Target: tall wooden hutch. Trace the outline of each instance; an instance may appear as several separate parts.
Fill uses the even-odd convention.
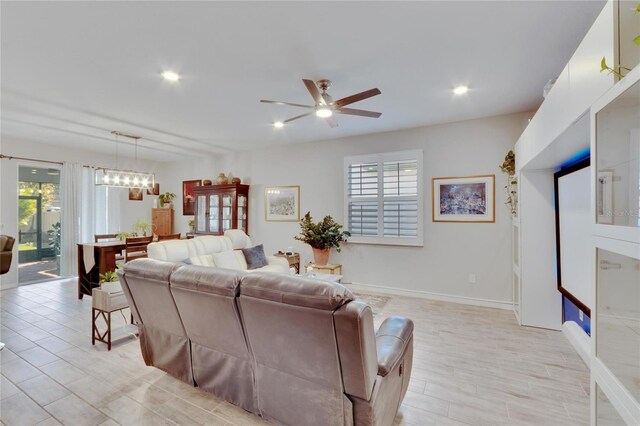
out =
[[[223,185],[198,186],[194,189],[195,197],[195,233],[200,234],[223,235],[226,230],[233,229],[240,229],[248,234],[248,199],[249,185],[237,184],[227,184]]]

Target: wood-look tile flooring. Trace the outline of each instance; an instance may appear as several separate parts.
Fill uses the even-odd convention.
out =
[[[3,424],[25,426],[35,424],[104,425],[179,424],[251,425],[266,424],[261,419],[215,397],[183,383],[154,368],[145,366],[140,355],[138,340],[129,337],[115,345],[110,353],[104,344],[91,345],[91,299],[77,300],[75,280],[65,280],[30,285],[0,292],[1,310],[0,340],[7,344],[1,352],[0,417]],[[376,327],[388,315],[405,315],[415,322],[415,350],[411,384],[396,420],[396,425],[466,424],[477,425],[513,424],[570,425],[589,424],[589,373],[561,333],[518,326],[511,312],[507,311],[393,296],[376,317]],[[115,327],[122,327],[126,321],[120,316],[113,316]]]

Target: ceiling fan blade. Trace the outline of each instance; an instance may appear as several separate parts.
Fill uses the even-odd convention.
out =
[[[335,108],[340,108],[347,105],[381,94],[381,92],[378,88],[374,88],[363,92],[346,97],[341,99],[334,102]]]
[[[299,104],[286,102],[280,101],[264,100],[260,100],[260,102],[264,103],[268,103],[280,105],[287,105],[296,107],[307,108],[314,108],[314,106]]]
[[[313,113],[313,112],[314,111],[310,112],[296,116],[295,116],[284,121],[283,123],[287,123],[295,120],[301,118],[305,117]]]
[[[332,128],[338,127],[338,126],[337,122],[336,124],[332,117],[326,117],[325,119],[329,126]]]
[[[318,89],[316,85],[312,80],[304,79],[302,80],[310,93],[316,104],[320,104],[325,105],[325,102]]]
[[[382,113],[364,110],[348,108],[342,108],[334,110],[337,113],[360,116],[375,118],[379,118],[382,114]]]

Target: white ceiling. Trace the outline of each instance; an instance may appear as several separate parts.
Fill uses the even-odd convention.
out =
[[[128,131],[142,136],[142,154],[149,159],[169,160],[178,156],[243,150],[270,145],[328,139],[531,110],[541,104],[543,84],[558,75],[604,5],[604,1],[323,2],[1,2],[1,90],[2,136],[113,153],[111,130]],[[258,103],[263,98],[308,104],[312,101],[300,79],[332,79],[331,95],[336,99],[378,86],[383,94],[351,106],[383,112],[379,119],[337,115],[339,127],[332,129],[314,115],[296,121],[278,131],[269,124],[304,112],[298,108]],[[177,70],[184,77],[177,85],[163,81],[158,74],[165,69]],[[449,91],[457,84],[469,84],[469,94],[454,98]]]

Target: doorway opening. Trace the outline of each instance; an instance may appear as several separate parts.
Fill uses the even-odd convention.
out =
[[[18,217],[18,234],[19,252],[18,285],[60,278],[61,207],[60,194],[60,170],[53,168],[40,168],[28,166],[19,166]]]

